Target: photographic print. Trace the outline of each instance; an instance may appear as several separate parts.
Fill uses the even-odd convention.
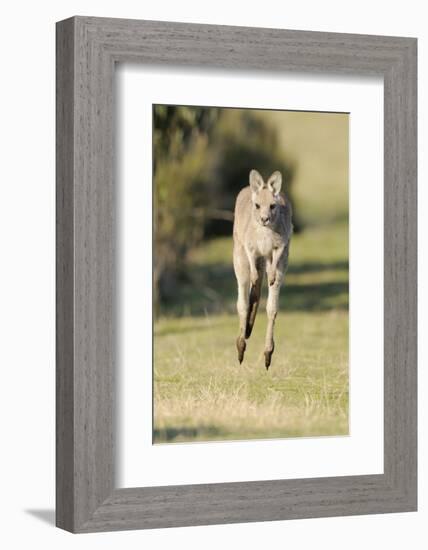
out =
[[[348,236],[349,113],[274,110],[154,104],[153,115],[153,443],[171,443],[332,436],[349,434]]]

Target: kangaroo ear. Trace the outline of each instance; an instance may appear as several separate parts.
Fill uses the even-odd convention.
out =
[[[282,176],[280,172],[279,171],[275,171],[268,180],[267,185],[274,195],[278,195],[281,189],[282,181]]]
[[[254,192],[258,192],[264,186],[264,182],[262,177],[259,173],[258,171],[253,169],[250,173],[249,176],[249,181],[251,189]]]

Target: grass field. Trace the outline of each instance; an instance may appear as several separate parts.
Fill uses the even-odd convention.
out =
[[[285,128],[282,138],[289,154],[298,158],[296,195],[307,229],[292,238],[288,272],[281,292],[280,309],[275,328],[275,351],[269,372],[264,369],[263,355],[266,315],[262,301],[242,366],[238,363],[235,345],[239,322],[235,311],[236,283],[232,267],[232,238],[220,238],[206,242],[192,253],[188,278],[181,285],[173,301],[163,306],[162,313],[155,323],[154,396],[154,443],[190,441],[333,435],[348,434],[348,236],[347,213],[347,142],[344,117],[327,124],[316,117],[298,118],[295,113],[284,113],[282,118],[276,117],[280,129]],[[267,288],[264,282],[263,295],[265,301]]]
[[[183,285],[182,294],[167,314],[155,323],[155,415],[154,442],[224,439],[238,439],[346,434],[348,430],[348,283],[347,257],[343,254],[347,249],[347,226],[338,223],[310,229],[294,237],[289,271],[281,296],[281,310],[276,323],[276,348],[271,368],[267,373],[262,360],[266,317],[262,302],[243,365],[238,364],[234,342],[237,332],[237,318],[235,312],[236,286],[230,261],[231,239],[218,239],[196,251],[192,260],[194,277],[189,285]]]

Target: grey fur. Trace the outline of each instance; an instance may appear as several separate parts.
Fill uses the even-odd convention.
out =
[[[236,343],[240,364],[243,359],[246,347],[245,340],[250,337],[259,304],[263,277],[266,271],[269,288],[266,308],[268,320],[265,345],[265,367],[269,368],[274,348],[273,332],[278,309],[279,293],[288,264],[289,247],[292,230],[292,211],[290,203],[284,193],[280,193],[282,181],[281,173],[276,170],[266,182],[256,170],[251,170],[249,177],[249,185],[241,190],[236,201],[233,234],[234,245],[233,252],[233,263],[238,285],[237,309],[239,318],[239,333]]]

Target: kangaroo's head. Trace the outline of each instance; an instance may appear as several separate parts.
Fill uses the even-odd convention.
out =
[[[252,203],[253,217],[257,222],[263,226],[271,226],[275,223],[279,215],[280,193],[282,181],[282,177],[280,171],[275,171],[265,183],[260,173],[253,169],[250,173],[249,178],[250,187],[252,192],[251,195]]]

